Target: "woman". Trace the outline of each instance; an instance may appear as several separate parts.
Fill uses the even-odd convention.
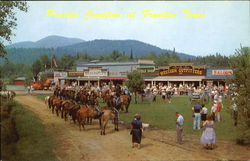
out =
[[[205,128],[200,139],[201,143],[202,143],[206,145],[206,149],[208,149],[212,150],[216,140],[216,137],[214,127],[214,120],[213,122],[212,118],[210,114],[207,119],[203,124],[204,129]]]
[[[139,114],[136,114],[134,117],[134,119],[131,124],[132,126],[131,133],[130,133],[132,136],[132,148],[134,148],[137,143],[138,147],[139,149],[140,147],[141,142],[142,130],[142,122],[140,121],[140,117],[141,118]]]
[[[215,120],[215,119],[217,108],[217,101],[214,101],[214,102],[211,108],[211,117],[214,122]]]
[[[208,111],[204,104],[202,104],[201,116],[202,124],[207,120],[207,113]]]

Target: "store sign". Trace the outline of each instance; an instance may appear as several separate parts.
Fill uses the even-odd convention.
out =
[[[97,69],[90,69],[85,71],[84,72],[84,76],[87,77],[85,76],[90,77],[97,77],[108,76],[108,74],[107,70]]]
[[[54,72],[54,81],[57,82],[59,78],[62,78],[67,77],[67,72]]]
[[[83,77],[84,75],[84,73],[82,72],[68,72],[68,77]]]
[[[159,75],[162,76],[204,76],[205,74],[205,69],[196,69],[191,66],[189,67],[184,67],[172,66],[174,67],[169,67],[169,69],[166,69],[160,70]]]
[[[212,75],[233,75],[233,70],[212,70]]]

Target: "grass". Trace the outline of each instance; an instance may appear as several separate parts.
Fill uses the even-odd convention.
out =
[[[164,103],[162,102],[160,97],[157,98],[157,102],[145,103],[134,104],[133,100],[129,108],[129,113],[125,113],[121,112],[120,119],[130,123],[133,119],[134,114],[138,113],[141,114],[141,118],[144,123],[148,123],[152,126],[156,126],[164,129],[175,130],[176,126],[175,122],[176,120],[175,112],[178,111],[183,115],[184,119],[184,133],[192,134],[200,136],[203,130],[193,130],[193,124],[192,111],[191,109],[193,105],[189,103],[189,98],[186,96],[177,96],[172,98],[172,103],[169,104],[168,102]],[[233,125],[233,121],[228,111],[229,101],[225,99],[224,103],[224,107],[221,112],[222,121],[215,124],[216,135],[219,140],[235,140],[237,134],[237,129]],[[205,105],[210,113],[211,107],[211,103]]]
[[[48,135],[42,122],[34,113],[24,108],[20,105],[14,102],[13,105],[12,110],[10,114],[9,119],[5,117],[5,119],[0,121],[5,125],[5,129],[13,129],[13,130],[3,131],[3,138],[1,138],[1,145],[2,159],[5,160],[34,161],[33,160],[39,161],[43,161],[56,160],[55,153],[54,155],[53,150],[55,145],[52,138]],[[17,139],[14,141],[6,141],[6,138],[8,138],[8,135],[13,135],[13,131],[16,133]],[[9,121],[7,120],[11,120],[14,119],[14,125],[3,123]]]
[[[46,96],[51,96],[53,94],[39,94],[41,95],[36,95],[37,98],[43,100],[43,102]]]
[[[135,104],[133,100],[131,102],[128,113],[120,112],[120,120],[130,123],[133,119],[134,114],[139,113],[142,118],[141,118],[144,123],[148,123],[152,126],[163,128],[161,129],[175,130],[176,126],[175,122],[176,120],[175,112],[178,111],[183,115],[184,119],[184,133],[198,135],[196,136],[201,136],[202,130],[193,130],[193,123],[192,112],[191,108],[194,105],[190,104],[189,97],[185,96],[174,96],[170,105],[166,100],[166,103],[163,103],[160,97],[157,97],[157,102],[152,102],[142,103],[138,98],[138,104]],[[215,124],[216,136],[219,140],[236,140],[237,130],[233,125],[233,121],[228,110],[229,104],[229,100],[224,100],[223,105],[224,103],[224,107],[221,112],[222,121]],[[211,111],[211,102],[206,104],[209,112]],[[37,98],[44,100],[46,95],[38,95]],[[99,103],[103,106],[105,104]],[[102,103],[102,100],[98,101]]]

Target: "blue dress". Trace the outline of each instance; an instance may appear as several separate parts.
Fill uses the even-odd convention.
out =
[[[213,129],[214,122],[208,122],[207,124],[206,122],[205,129],[206,130],[204,130],[200,139],[200,142],[204,144],[215,144],[216,140],[216,137],[214,127]]]
[[[141,141],[142,132],[141,130],[142,126],[142,122],[139,120],[133,120],[131,124],[132,124],[132,131],[131,129],[132,141],[134,143],[139,143],[140,145]]]

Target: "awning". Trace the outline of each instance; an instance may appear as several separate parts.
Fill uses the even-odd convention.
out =
[[[100,79],[104,80],[124,80],[128,78],[126,77],[104,77]]]
[[[201,81],[206,77],[204,76],[160,76],[150,79],[145,79],[145,81]]]

